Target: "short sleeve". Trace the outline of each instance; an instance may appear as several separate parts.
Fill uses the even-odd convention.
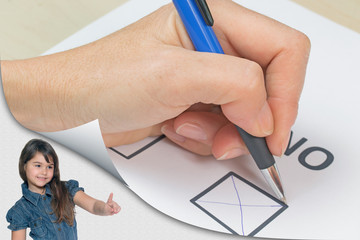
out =
[[[17,231],[22,229],[26,229],[28,226],[28,224],[24,216],[21,215],[22,211],[16,211],[16,205],[7,212],[6,219],[10,224],[7,228],[13,231]]]
[[[78,181],[74,180],[70,180],[68,181],[67,181],[65,185],[66,185],[67,188],[72,199],[73,199],[73,198],[78,191],[83,191],[84,193],[84,188],[80,187],[79,188],[79,184]]]

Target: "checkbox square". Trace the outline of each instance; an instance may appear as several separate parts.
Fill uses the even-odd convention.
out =
[[[109,149],[118,154],[124,158],[128,159],[128,160],[136,156],[160,141],[166,137],[162,135],[158,137],[149,137],[137,142],[132,144],[119,146],[115,147],[110,147]]]
[[[258,233],[272,221],[288,208],[286,204],[266,192],[242,177],[233,172],[230,172],[189,201],[210,217],[221,225],[232,234],[246,236],[254,236]]]

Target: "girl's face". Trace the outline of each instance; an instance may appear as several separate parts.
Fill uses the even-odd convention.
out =
[[[38,152],[35,156],[26,163],[24,167],[25,167],[26,176],[28,184],[29,190],[33,192],[39,193],[43,193],[44,187],[44,186],[52,180],[54,172],[54,165],[53,161],[49,158],[50,162],[49,163],[47,162],[42,154]]]

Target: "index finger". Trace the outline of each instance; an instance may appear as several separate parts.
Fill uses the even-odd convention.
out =
[[[310,48],[310,42],[306,35],[281,23],[229,1],[208,1],[215,20],[214,29],[226,54],[229,54],[257,62],[264,69],[265,80],[267,95],[267,100],[271,108],[274,120],[274,131],[272,135],[267,138],[268,144],[272,153],[276,155],[281,155],[285,151],[288,141],[290,129],[294,123],[297,115],[299,98],[303,87]]]

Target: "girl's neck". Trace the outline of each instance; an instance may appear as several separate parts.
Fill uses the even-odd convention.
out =
[[[37,193],[41,195],[44,195],[45,193],[45,188],[46,190],[45,186],[43,187],[42,188],[31,185],[28,185],[28,189],[32,192]]]

